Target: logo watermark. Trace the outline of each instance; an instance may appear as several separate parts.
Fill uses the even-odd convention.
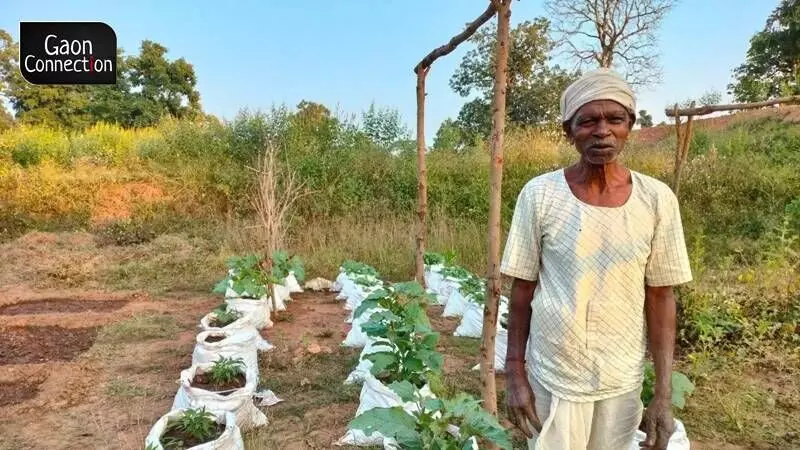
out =
[[[107,24],[100,22],[20,22],[20,70],[23,77],[32,84],[116,84],[117,52],[117,39],[114,30]]]

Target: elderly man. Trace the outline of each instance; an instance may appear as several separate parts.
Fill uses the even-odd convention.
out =
[[[603,69],[586,74],[566,89],[560,102],[564,131],[581,156],[577,164],[532,178],[519,193],[500,271],[513,279],[508,329],[507,374],[507,404],[511,420],[529,437],[529,448],[539,450],[628,450],[641,423],[648,436],[641,446],[650,449],[665,449],[674,426],[671,404],[671,374],[675,333],[675,301],[672,287],[692,280],[677,199],[668,186],[658,180],[625,168],[618,160],[635,120],[635,98],[630,86],[615,72]],[[647,343],[655,365],[655,396],[645,412],[640,398]]]

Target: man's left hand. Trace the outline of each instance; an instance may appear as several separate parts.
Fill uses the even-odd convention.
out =
[[[666,450],[670,438],[675,428],[671,402],[669,398],[663,399],[655,398],[646,409],[643,416],[644,431],[648,437],[640,444],[641,448],[649,450]]]

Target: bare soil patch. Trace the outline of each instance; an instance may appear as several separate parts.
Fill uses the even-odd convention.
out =
[[[127,304],[127,301],[113,300],[79,300],[60,298],[52,298],[11,304],[0,307],[0,315],[13,315],[36,314],[87,312],[106,312],[118,310]]]
[[[244,375],[238,375],[231,381],[224,383],[213,383],[210,377],[206,374],[196,374],[191,384],[192,387],[218,393],[220,395],[228,395],[234,391],[234,390],[243,388],[246,383],[246,379]]]
[[[65,328],[57,326],[43,326],[41,327],[19,327],[7,328],[2,331],[2,335],[5,342],[0,351],[0,365],[50,362],[55,361],[69,361],[90,348],[94,342],[98,329],[94,327],[82,328]]]
[[[39,390],[39,386],[42,380],[36,381],[2,382],[0,382],[0,407],[4,407],[21,403],[36,396]]]

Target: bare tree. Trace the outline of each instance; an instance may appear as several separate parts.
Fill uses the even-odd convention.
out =
[[[427,177],[425,135],[424,131],[425,91],[425,83],[426,77],[434,61],[441,57],[449,54],[460,44],[473,35],[480,27],[494,16],[495,10],[494,2],[490,2],[486,10],[476,19],[467,25],[465,29],[445,44],[433,50],[420,61],[414,68],[417,80],[416,87],[417,113],[417,128],[416,132],[417,142],[418,182],[418,216],[419,220],[416,241],[416,251],[415,264],[416,280],[424,286],[424,263],[423,258],[425,246],[425,237],[427,209]]]
[[[612,68],[625,75],[628,81],[634,85],[646,85],[658,82],[661,78],[661,68],[658,62],[659,55],[656,34],[664,18],[674,5],[677,0],[546,0],[544,6],[554,23],[554,31],[558,38],[560,46],[572,57],[576,59],[578,68],[597,65],[601,67]]]
[[[304,187],[304,183],[298,181],[294,171],[278,163],[276,156],[277,151],[272,144],[268,144],[257,161],[257,167],[247,167],[257,174],[257,183],[253,194],[250,199],[257,216],[257,238],[265,256],[261,261],[261,267],[268,275],[272,270],[272,256],[275,251],[284,248],[286,241],[288,224],[291,220],[292,208],[295,202],[308,193]],[[273,287],[270,283],[267,289],[272,300],[272,311],[277,311]]]
[[[480,371],[483,385],[483,395],[484,409],[497,416],[497,400],[494,365],[495,343],[499,301],[501,288],[500,267],[501,195],[503,168],[503,149],[506,107],[506,99],[511,7],[512,0],[492,0],[498,15],[497,38],[492,109],[493,124],[491,138],[491,150],[488,247],[487,287],[482,330]]]

